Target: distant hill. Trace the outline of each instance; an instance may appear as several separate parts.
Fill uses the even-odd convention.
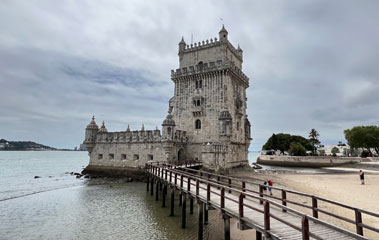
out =
[[[8,141],[4,139],[0,139],[0,151],[2,150],[6,150],[23,151],[27,151],[46,150],[58,150],[55,148],[47,146],[37,143],[30,141]]]

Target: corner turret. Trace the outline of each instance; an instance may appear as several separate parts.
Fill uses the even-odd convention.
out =
[[[179,53],[183,52],[185,49],[186,44],[183,37],[182,38],[178,45],[179,45]]]
[[[93,116],[91,121],[87,126],[85,132],[85,139],[83,143],[85,144],[90,154],[92,150],[95,145],[97,134],[99,130],[99,128],[95,121],[95,116]]]
[[[221,42],[227,42],[228,38],[228,33],[223,24],[222,28],[219,33],[219,38]]]
[[[173,117],[170,112],[169,112],[165,120],[163,121],[162,126],[162,137],[168,139],[172,140],[175,132],[175,121],[172,119]]]

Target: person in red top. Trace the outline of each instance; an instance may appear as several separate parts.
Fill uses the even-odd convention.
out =
[[[270,195],[274,195],[272,193],[272,189],[273,183],[271,179],[268,180],[268,186],[269,184],[268,189],[270,193]]]

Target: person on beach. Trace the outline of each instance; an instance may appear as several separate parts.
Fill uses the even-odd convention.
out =
[[[268,180],[268,186],[269,184],[268,189],[270,193],[270,195],[274,195],[272,193],[272,189],[273,183],[271,179]]]
[[[364,173],[361,169],[360,171],[360,176],[361,184],[364,185],[365,184],[364,181]]]
[[[264,181],[263,186],[263,190],[266,191],[267,191],[266,185],[267,187],[267,181]]]

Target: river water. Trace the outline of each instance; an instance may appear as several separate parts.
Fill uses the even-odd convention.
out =
[[[42,151],[12,152],[0,151],[0,239],[156,239],[197,239],[197,226],[196,205],[194,215],[188,214],[186,229],[181,229],[180,210],[177,206],[175,217],[169,217],[169,208],[161,208],[161,201],[157,202],[146,191],[146,185],[142,183],[127,183],[122,179],[78,179],[69,172],[80,172],[89,162],[87,152]],[[215,211],[210,211],[210,226],[218,216]],[[255,162],[257,153],[250,153],[250,162]],[[207,227],[205,237],[209,235]]]

